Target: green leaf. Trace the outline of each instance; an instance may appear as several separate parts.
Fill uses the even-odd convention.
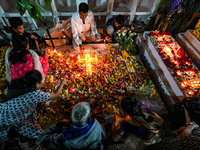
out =
[[[20,5],[23,9],[28,10],[32,9],[32,5],[29,0],[16,0],[15,2]]]
[[[24,15],[24,14],[26,10],[18,3],[16,3],[16,7],[19,12],[21,16]]]
[[[37,21],[37,16],[35,8],[33,7],[32,9],[28,11],[31,17],[36,21]]]
[[[37,14],[40,13],[40,14],[43,13],[48,12],[37,3],[35,2],[32,4],[34,4]]]
[[[45,6],[47,9],[50,9],[51,1],[53,0],[44,0]]]

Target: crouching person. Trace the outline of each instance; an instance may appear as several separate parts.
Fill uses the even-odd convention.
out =
[[[40,146],[48,150],[53,149],[58,150],[56,149],[63,150],[69,149],[78,150],[103,150],[103,146],[102,141],[106,136],[104,128],[96,119],[90,119],[90,113],[91,109],[89,104],[85,102],[78,102],[74,107],[72,111],[72,122],[74,126],[70,128],[71,127],[67,127],[67,122],[62,122],[58,123],[54,126],[51,127],[45,131],[38,137],[37,142]]]

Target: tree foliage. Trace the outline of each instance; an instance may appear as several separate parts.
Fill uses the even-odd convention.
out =
[[[37,21],[38,17],[42,20],[43,20],[42,12],[43,13],[44,13],[47,11],[43,8],[37,3],[32,0],[15,0],[16,7],[19,12],[21,16],[24,15],[24,14],[27,10],[28,12],[32,18],[36,21]],[[44,0],[45,6],[48,9],[46,10],[50,9],[51,3],[52,0]],[[66,1],[68,0],[64,0]]]

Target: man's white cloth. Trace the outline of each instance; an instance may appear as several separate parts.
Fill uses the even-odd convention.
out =
[[[86,41],[87,39],[87,37],[89,37],[95,40],[95,34],[100,35],[97,30],[96,25],[92,11],[91,12],[89,9],[88,14],[85,20],[85,23],[83,23],[82,19],[80,17],[79,13],[77,12],[73,14],[71,21],[72,28],[73,42],[73,46],[75,46],[82,45],[82,41]]]

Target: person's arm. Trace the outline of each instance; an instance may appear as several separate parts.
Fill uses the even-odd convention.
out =
[[[100,107],[98,107],[94,110],[95,116],[95,117],[97,120],[101,125],[105,125],[105,119],[102,115],[101,113],[102,111]]]
[[[125,136],[125,132],[121,129],[120,125],[122,121],[125,121],[123,120],[125,119],[121,118],[115,114],[113,120],[111,132],[112,134],[112,138],[114,142],[116,142],[120,141],[121,138]]]
[[[91,28],[92,34],[95,35],[95,37],[96,39],[96,36],[101,36],[100,35],[97,30],[96,25],[96,24],[92,11],[89,12],[90,14]]]
[[[76,17],[73,16],[71,20],[72,31],[72,35],[77,45],[82,45],[82,42],[79,37],[78,28],[74,19]]]
[[[36,143],[42,147],[46,149],[56,150],[59,149],[64,149],[60,146],[63,145],[62,142],[63,141],[62,136],[62,132],[60,132],[60,128],[59,130],[56,126],[53,126],[48,129],[42,132],[37,139]]]
[[[38,39],[37,38],[35,35],[31,34],[30,38],[34,39]]]
[[[58,97],[60,94],[64,85],[66,84],[66,79],[63,79],[60,84],[55,93],[51,93],[51,95],[49,99],[49,100],[53,100],[57,98],[58,98]]]
[[[194,122],[191,122],[187,124],[189,125],[185,128],[180,137],[182,142],[184,142],[184,139],[186,135],[191,135],[192,134],[192,130],[197,128],[200,126]]]
[[[25,31],[24,30],[23,36],[30,38],[31,38],[31,34]]]

